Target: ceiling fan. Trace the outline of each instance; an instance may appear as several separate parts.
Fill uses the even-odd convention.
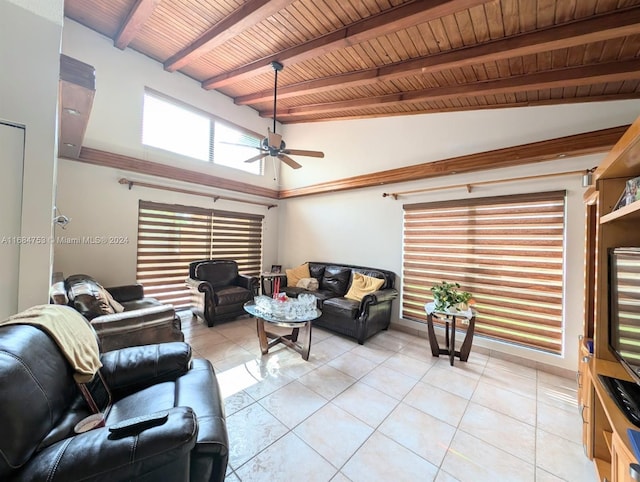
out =
[[[302,167],[299,163],[292,159],[289,155],[303,156],[320,158],[324,158],[324,153],[319,151],[302,150],[294,149],[288,149],[280,134],[276,133],[277,82],[278,72],[283,69],[283,65],[279,62],[273,61],[271,64],[275,72],[273,113],[273,131],[268,130],[268,136],[262,140],[260,147],[261,153],[244,161],[247,162],[254,162],[267,156],[276,157],[295,170]]]

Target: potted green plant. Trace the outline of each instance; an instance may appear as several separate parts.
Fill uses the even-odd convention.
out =
[[[451,283],[443,281],[435,285],[430,289],[434,297],[435,309],[437,311],[445,312],[453,309],[463,311],[467,311],[469,302],[473,299],[471,293],[464,291],[459,291],[460,286],[457,282]]]

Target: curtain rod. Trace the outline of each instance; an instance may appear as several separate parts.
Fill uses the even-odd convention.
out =
[[[279,206],[276,204],[271,204],[262,202],[243,199],[196,191],[174,187],[160,185],[138,181],[129,180],[125,178],[121,178],[117,182],[124,185],[128,185],[130,191],[134,185],[150,188],[182,193],[212,198],[214,202],[220,199],[265,206],[269,209]]]
[[[381,197],[393,197],[396,201],[400,195],[414,194],[439,190],[452,189],[461,187],[465,187],[468,193],[471,193],[474,186],[494,184],[506,182],[541,179],[552,177],[556,177],[577,174],[581,174],[583,175],[590,171],[585,169],[580,170],[570,171],[559,173],[527,176],[521,177],[498,180],[481,181],[477,182],[425,188],[413,190],[391,193],[383,193]]]

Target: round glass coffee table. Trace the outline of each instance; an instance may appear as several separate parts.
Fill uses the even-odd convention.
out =
[[[257,325],[257,330],[261,351],[263,355],[267,354],[269,349],[277,344],[281,343],[301,354],[302,358],[306,361],[309,357],[311,343],[312,321],[321,316],[321,311],[317,308],[313,311],[301,317],[290,319],[273,314],[268,314],[258,310],[253,300],[248,302],[244,304],[245,311],[256,317]],[[292,333],[284,335],[278,335],[265,330],[265,322],[275,326],[292,328]],[[301,342],[297,341],[300,329],[304,329],[304,333]]]

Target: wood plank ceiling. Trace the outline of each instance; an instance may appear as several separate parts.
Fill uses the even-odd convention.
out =
[[[116,48],[132,48],[162,63],[167,71],[179,71],[201,83],[203,89],[215,89],[267,117],[273,117],[273,60],[286,66],[278,76],[277,120],[288,123],[494,108],[640,98],[640,0],[228,0],[65,0],[65,16],[111,38]]]

